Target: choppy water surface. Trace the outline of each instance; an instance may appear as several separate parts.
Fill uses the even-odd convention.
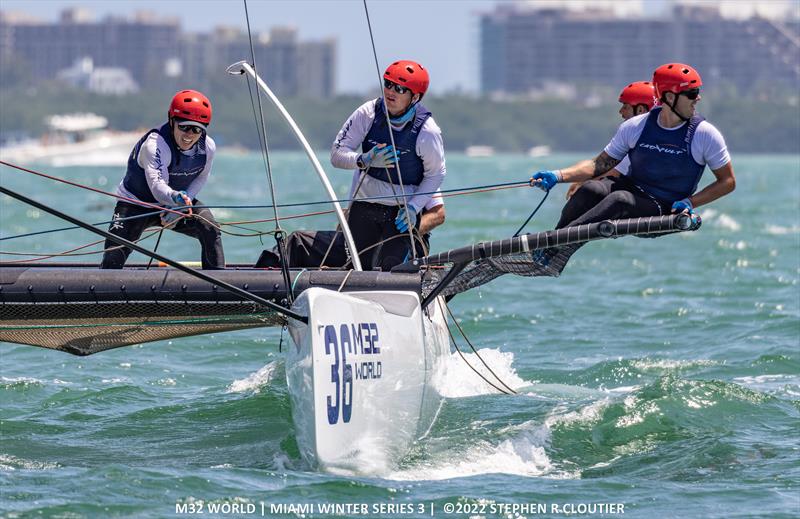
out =
[[[204,504],[205,516],[260,516],[263,502],[268,516],[319,517],[334,515],[298,506],[270,512],[270,505],[364,504],[372,517],[410,517],[418,510],[387,505],[423,505],[425,515],[444,516],[448,503],[460,507],[450,517],[562,515],[591,504],[623,504],[626,517],[796,517],[800,512],[800,205],[800,156],[738,156],[733,158],[739,184],[736,193],[700,211],[705,223],[699,232],[649,240],[630,238],[591,244],[578,251],[560,279],[503,278],[453,300],[451,307],[485,360],[519,395],[499,395],[473,375],[455,352],[438,387],[447,398],[434,428],[392,472],[379,477],[325,475],[310,470],[298,455],[281,355],[277,352],[280,330],[254,330],[124,348],[85,358],[23,346],[0,344],[0,515],[7,517],[174,517],[177,504]],[[434,234],[434,250],[510,236],[542,197],[540,191],[522,188],[447,199],[447,224]],[[208,204],[267,204],[266,179],[257,156],[221,157],[201,198]],[[522,180],[534,169],[562,166],[581,157],[561,155],[541,159],[507,156],[479,160],[451,154],[446,188]],[[108,220],[114,202],[3,168],[0,183],[94,222]],[[287,202],[324,198],[302,155],[272,154],[279,195]],[[1,251],[54,253],[95,240],[86,231],[70,231],[0,242]],[[2,201],[2,236],[67,226],[5,197]],[[103,189],[112,189],[121,174],[118,168],[49,169],[51,173]],[[253,262],[262,247],[256,239],[224,237],[228,262]],[[169,232],[158,250],[179,259],[196,260],[200,248],[188,238]],[[547,230],[556,222],[566,188],[558,187],[528,229]],[[272,210],[218,209],[219,220],[268,219]],[[349,173],[331,172],[341,194],[349,187]],[[332,227],[330,216],[308,220],[307,227]],[[283,209],[284,215],[321,210],[316,206]],[[511,503],[545,506],[524,510],[500,507]],[[210,515],[208,504],[232,507]],[[302,220],[290,220],[286,229],[300,228]]]

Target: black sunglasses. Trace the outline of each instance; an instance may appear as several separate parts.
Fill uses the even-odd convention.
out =
[[[203,130],[199,127],[192,125],[186,125],[178,124],[177,126],[179,130],[185,133],[189,133],[190,132],[194,134],[199,134],[203,132]]]
[[[396,92],[400,94],[404,94],[411,90],[407,87],[401,86],[387,79],[384,79],[384,87],[387,89],[392,90],[392,89]]]
[[[680,92],[679,96],[680,95],[683,95],[688,98],[686,99],[693,100],[697,99],[700,94],[700,89],[698,88],[694,88],[696,89],[692,89]]]

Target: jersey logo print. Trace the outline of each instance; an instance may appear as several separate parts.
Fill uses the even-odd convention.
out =
[[[337,149],[341,147],[341,142],[347,135],[349,131],[349,130],[353,123],[353,118],[349,119],[342,132],[342,134],[340,138],[336,140],[335,146]]]
[[[654,150],[660,153],[675,155],[679,155],[684,154],[686,150],[677,147],[673,145],[668,144],[663,147],[661,145],[655,144],[640,143],[638,147],[647,149]]]

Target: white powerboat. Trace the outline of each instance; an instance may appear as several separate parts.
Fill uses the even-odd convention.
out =
[[[108,123],[107,118],[91,113],[75,113],[49,116],[46,120],[48,131],[38,139],[32,139],[0,148],[0,159],[11,163],[22,164],[38,163],[55,167],[78,166],[122,166],[126,164],[129,154],[143,132],[120,132],[107,129]]]

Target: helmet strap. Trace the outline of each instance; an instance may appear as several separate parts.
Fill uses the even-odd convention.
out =
[[[678,111],[676,106],[678,101],[679,93],[674,93],[674,100],[671,104],[667,100],[666,93],[661,100],[670,107],[672,112],[677,116],[684,122],[690,121],[690,118],[685,117]]]

